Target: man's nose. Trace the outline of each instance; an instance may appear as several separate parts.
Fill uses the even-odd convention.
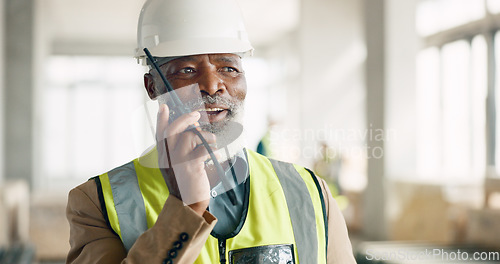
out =
[[[225,85],[223,81],[217,73],[217,72],[208,71],[203,74],[198,81],[199,87],[200,90],[202,94],[210,95],[210,96],[220,93],[218,94],[224,93],[225,89],[226,89]]]

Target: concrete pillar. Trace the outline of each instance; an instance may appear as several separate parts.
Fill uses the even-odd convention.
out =
[[[8,246],[8,230],[8,211],[5,205],[4,197],[0,195],[0,247],[4,247]],[[5,130],[4,121],[4,116],[5,112],[4,107],[0,107],[0,193],[3,193],[4,177],[5,170],[4,163],[5,156],[4,153],[4,128]],[[5,57],[5,47],[2,43],[2,47],[0,50],[0,106],[5,106],[5,92],[4,94],[5,86],[5,69],[4,65]],[[0,42],[5,43],[5,0],[0,0]]]
[[[497,107],[496,102],[497,68],[495,59],[496,61],[495,41],[494,34],[489,34],[485,36],[488,43],[488,56],[487,54],[488,62],[488,88],[486,106],[487,109],[486,114],[486,146],[487,178],[494,177],[497,175],[495,166],[496,160],[496,135],[497,127],[496,118],[497,120],[496,111]]]
[[[5,1],[4,11],[5,17],[5,86],[4,97],[6,100],[4,105],[5,121],[4,125],[5,129],[5,179],[22,179],[27,181],[31,186],[33,167],[32,163],[33,155],[33,142],[32,138],[33,124],[33,73],[34,69],[33,64],[33,32],[35,12],[33,0],[18,0],[14,1]]]
[[[3,185],[5,169],[4,164],[5,155],[4,154],[4,113],[5,115],[4,107],[0,107],[0,187]],[[5,73],[4,75],[5,70],[4,63],[5,58],[4,51],[5,47],[2,43],[2,47],[0,50],[0,106],[5,106],[5,95],[4,91],[5,83]],[[5,24],[5,13],[4,8],[5,4],[5,0],[0,0],[0,42],[5,43],[5,36],[4,32]]]
[[[395,179],[412,179],[416,174],[416,57],[419,46],[419,40],[416,33],[415,14],[417,0],[404,1],[394,0],[365,0],[365,33],[367,49],[366,73],[367,109],[366,115],[368,129],[372,131],[384,131],[384,140],[376,139],[367,141],[370,149],[379,148],[385,150],[381,158],[370,157],[368,161],[368,183],[365,191],[364,208],[364,233],[369,238],[379,240],[391,238],[388,226],[393,205],[389,198],[393,192],[387,188],[387,183]]]
[[[385,130],[384,118],[385,104],[386,67],[385,18],[385,0],[364,0],[365,30],[365,36],[367,52],[365,80],[366,82],[366,124],[368,129],[373,130],[380,129]],[[385,155],[375,158],[369,158],[367,162],[367,185],[364,192],[363,205],[363,234],[367,239],[376,240],[382,240],[386,238],[386,216],[385,169],[384,165]],[[368,149],[379,148],[384,149],[384,140],[367,140]]]
[[[386,71],[385,110],[385,128],[389,135],[385,142],[386,158],[385,163],[386,169],[385,173],[388,178],[406,178],[413,177],[416,173],[416,133],[417,129],[416,124],[417,117],[416,106],[416,58],[420,43],[416,30],[416,23],[415,12],[418,0],[385,0],[385,39],[386,54],[385,59]]]

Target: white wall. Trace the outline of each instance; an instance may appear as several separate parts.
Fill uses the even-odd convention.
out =
[[[298,106],[300,110],[299,118],[301,129],[312,129],[317,131],[313,141],[308,135],[304,135],[301,145],[302,149],[306,149],[301,158],[309,164],[319,157],[318,143],[323,140],[333,145],[341,144],[340,148],[344,152],[355,152],[363,143],[363,138],[345,138],[336,136],[335,132],[350,131],[363,131],[365,126],[364,121],[364,93],[363,70],[366,52],[363,40],[363,29],[362,4],[361,0],[348,1],[302,0],[301,25],[299,31],[299,40],[301,68],[301,86],[296,96],[299,98]]]
[[[395,132],[393,137],[385,142],[386,156],[386,175],[391,178],[411,178],[415,175],[416,169],[416,56],[418,49],[419,41],[416,31],[415,13],[417,0],[399,1],[401,0],[386,0],[386,19],[385,23],[386,31],[386,80],[387,80],[385,93],[386,97],[385,115],[386,117],[386,129]]]
[[[265,108],[266,115],[261,116],[261,124],[262,129],[258,132],[261,138],[265,134],[268,128],[268,121],[272,121],[276,124],[271,130],[271,150],[273,158],[290,161],[296,161],[300,155],[300,146],[299,141],[291,139],[285,135],[287,131],[298,129],[300,122],[299,116],[300,116],[299,96],[300,92],[300,71],[299,50],[297,31],[293,31],[281,36],[268,46],[256,48],[256,56],[263,58],[266,62],[267,66],[267,83],[266,92],[259,95],[264,99],[259,102],[264,103],[260,106]]]
[[[361,0],[347,1],[302,0],[300,10],[300,23],[298,29],[276,38],[276,40],[264,47],[257,47],[256,56],[266,59],[270,70],[269,83],[267,95],[269,104],[267,107],[270,118],[278,122],[272,133],[273,151],[274,157],[312,167],[314,161],[320,158],[319,142],[326,141],[332,145],[338,145],[343,151],[352,153],[363,149],[363,139],[358,137],[348,139],[336,136],[336,132],[348,132],[363,133],[365,126],[364,116],[365,112],[363,70],[366,53],[363,41],[363,21]],[[362,167],[357,178],[362,178],[364,173]]]
[[[391,182],[395,180],[411,181],[416,179],[416,133],[417,129],[416,106],[416,55],[420,44],[416,31],[415,13],[417,0],[404,1],[394,0],[386,0],[386,19],[385,24],[386,32],[385,36],[386,44],[386,59],[385,118],[385,128],[394,132],[392,137],[385,142],[386,157],[385,162],[385,171],[386,181]],[[396,221],[404,207],[398,194],[397,190],[391,189],[398,185],[390,184],[387,190],[386,209],[386,219],[390,222]],[[394,228],[387,234],[393,237]]]

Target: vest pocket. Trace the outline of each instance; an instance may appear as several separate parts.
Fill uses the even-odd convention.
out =
[[[245,264],[249,263],[256,264],[295,264],[293,245],[291,244],[281,244],[279,245],[272,245],[262,246],[233,250],[229,251],[229,264]]]

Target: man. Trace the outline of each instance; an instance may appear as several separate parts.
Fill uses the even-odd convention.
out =
[[[157,99],[160,103],[157,119],[157,146],[142,157],[94,178],[72,190],[69,195],[67,214],[71,229],[70,243],[71,247],[66,263],[343,263],[355,263],[344,220],[325,183],[303,167],[269,159],[241,146],[241,112],[247,89],[241,58],[250,54],[252,49],[246,35],[239,9],[233,0],[148,0],[143,7],[139,21],[137,57],[147,62],[151,70],[144,77],[145,87],[151,99]],[[191,110],[185,114],[172,103],[175,99],[172,92],[167,93],[161,75],[165,76],[181,100]],[[142,48],[148,48],[155,61],[147,60]],[[153,67],[156,62],[160,65],[160,74]],[[222,175],[218,169],[219,161],[222,168]],[[209,146],[205,147],[202,137]]]

